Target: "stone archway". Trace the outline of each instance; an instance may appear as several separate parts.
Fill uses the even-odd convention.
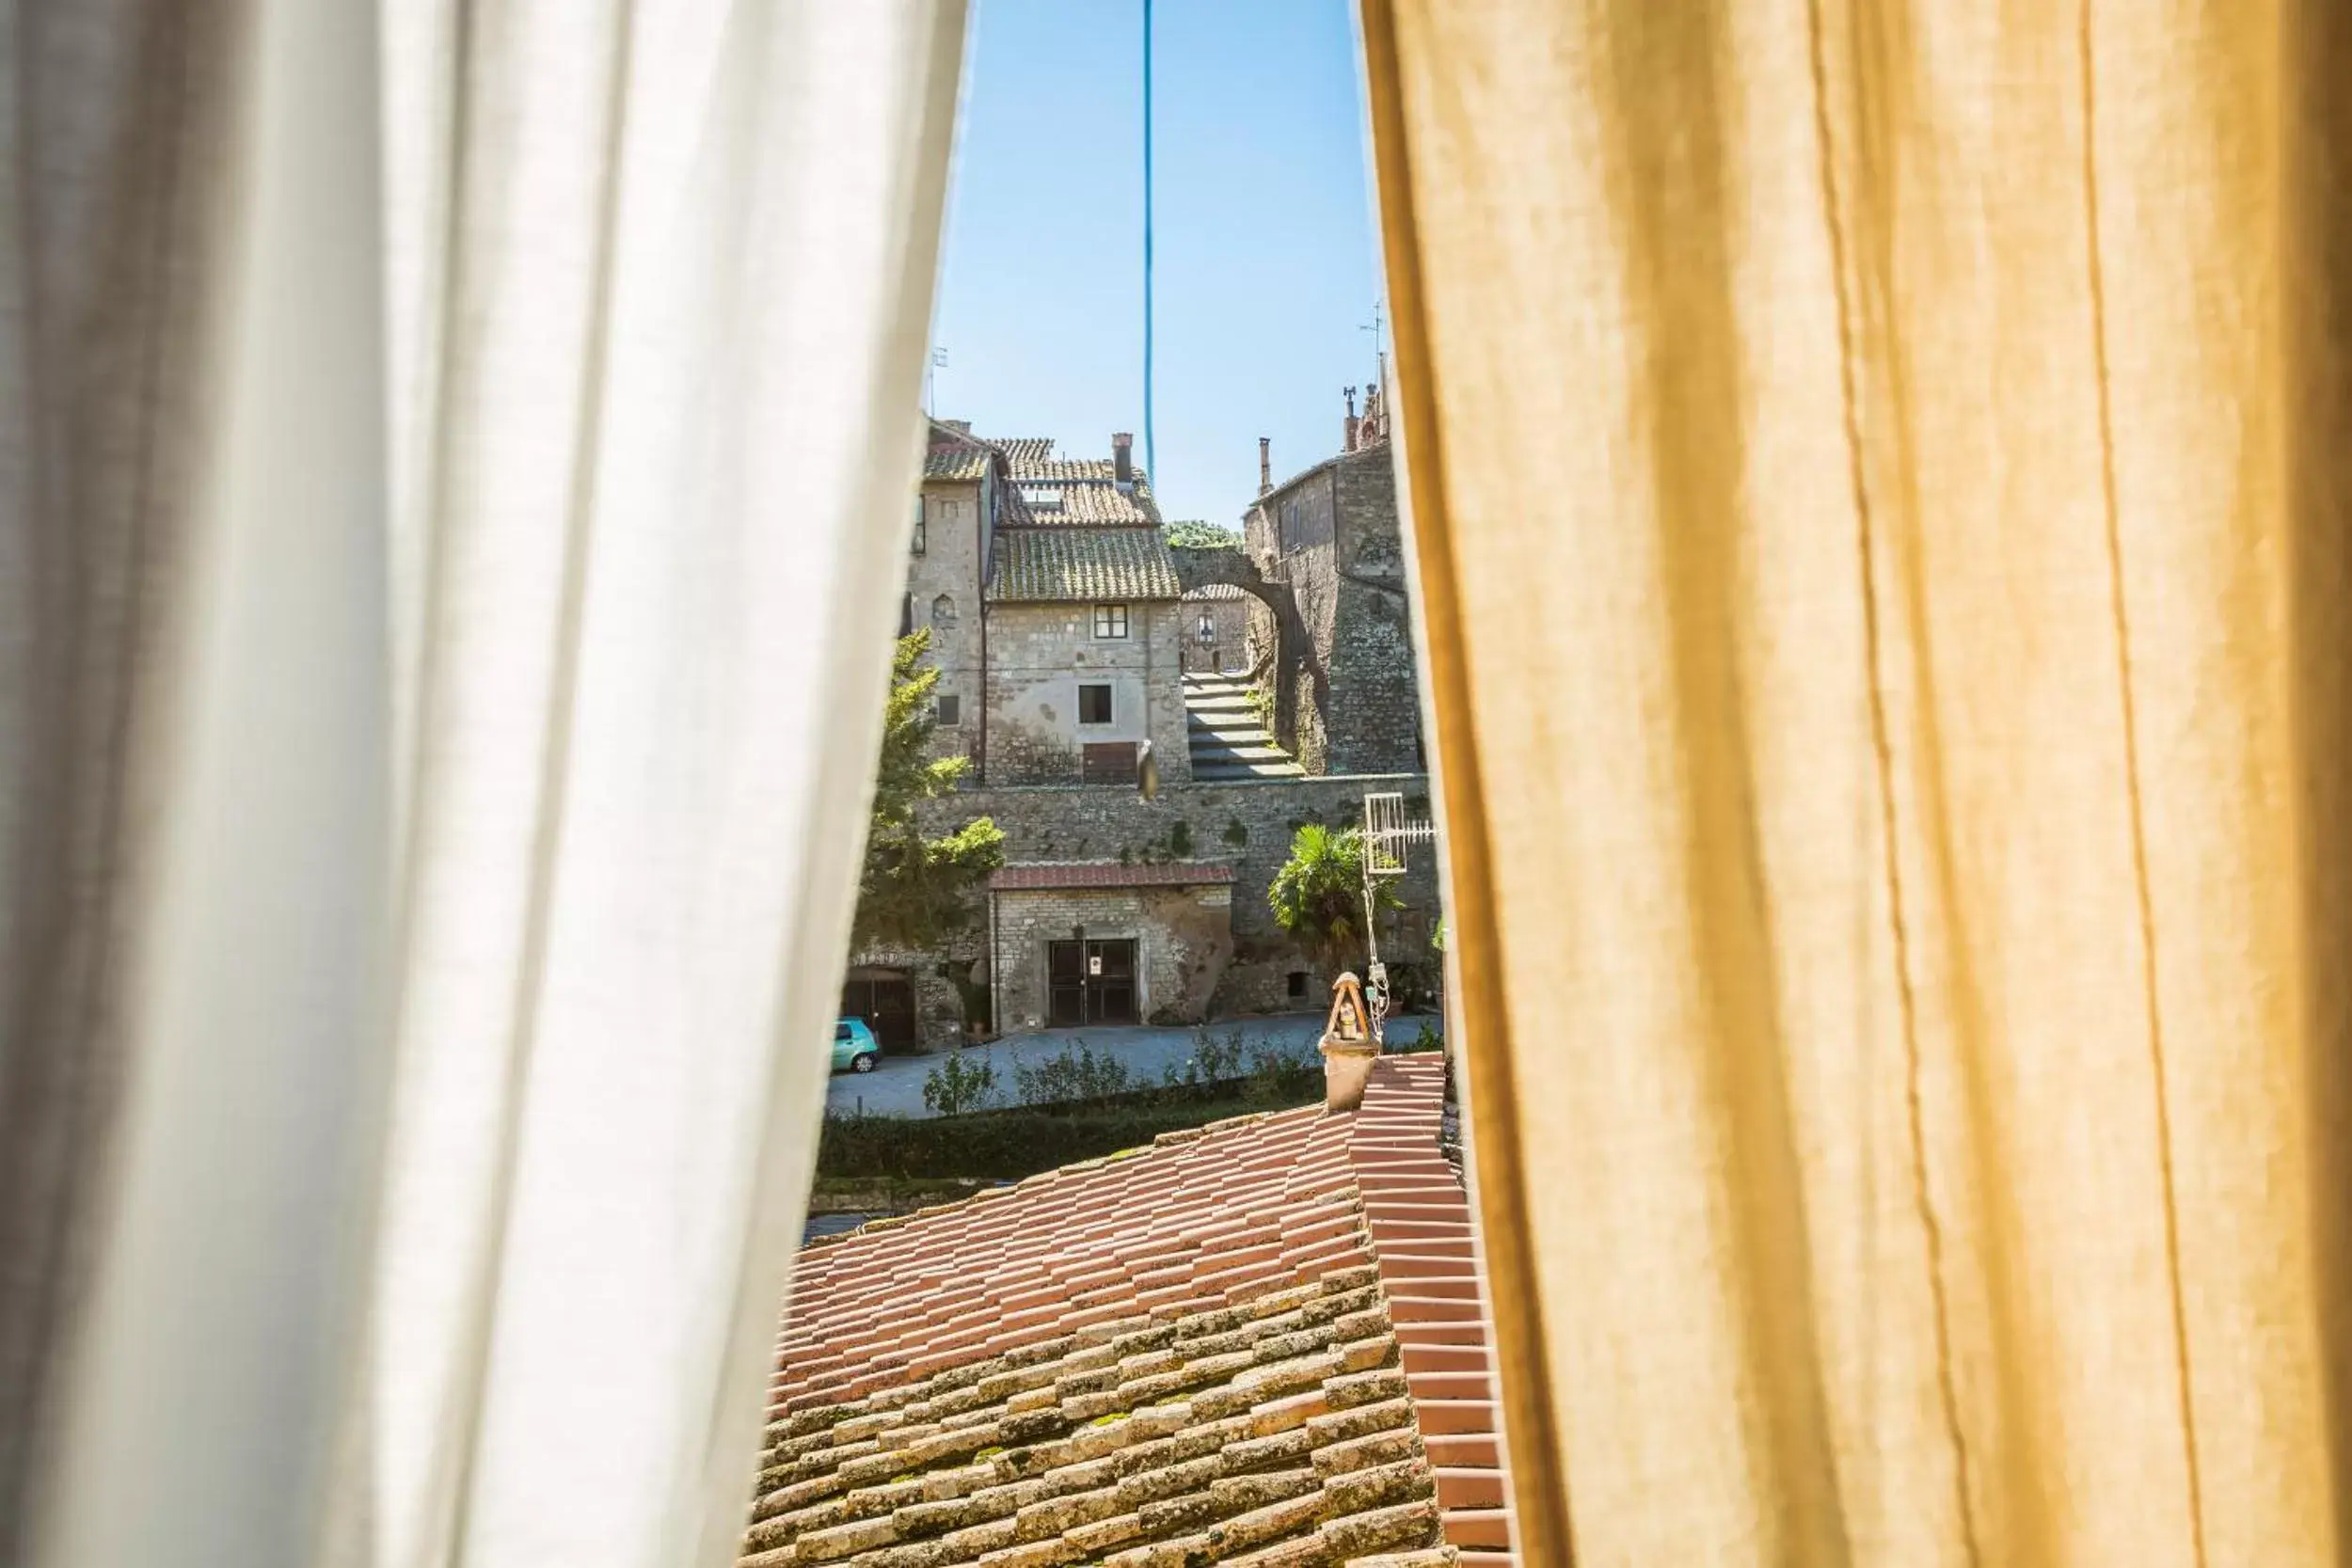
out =
[[[1240,546],[1169,546],[1180,584],[1185,593],[1207,586],[1228,585],[1241,589],[1265,606],[1273,616],[1278,632],[1274,687],[1276,698],[1276,736],[1296,737],[1298,694],[1291,672],[1304,667],[1314,688],[1313,700],[1319,710],[1327,700],[1327,675],[1313,656],[1313,649],[1290,584],[1266,578],[1255,561]]]

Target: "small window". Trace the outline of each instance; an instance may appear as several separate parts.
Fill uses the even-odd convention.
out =
[[[1107,724],[1113,722],[1112,688],[1106,684],[1085,684],[1078,687],[1078,721],[1082,724]]]
[[[934,626],[952,626],[957,623],[957,611],[955,602],[950,595],[941,594],[933,602],[931,608],[931,620]]]
[[[937,697],[936,704],[937,721],[940,725],[952,727],[960,724],[960,696],[953,694],[944,694]]]
[[[1214,644],[1216,639],[1213,615],[1204,611],[1199,617],[1197,628],[1197,639],[1200,643],[1205,645]]]
[[[1093,610],[1094,635],[1098,638],[1125,639],[1128,635],[1128,605],[1121,603],[1096,605]]]
[[[834,1038],[838,1041],[849,1041],[854,1037],[850,1024],[846,1022],[839,1022],[836,1026],[836,1033]]]
[[[912,553],[917,555],[925,554],[927,547],[927,525],[923,499],[918,495],[915,500],[913,535]]]
[[[1288,987],[1288,995],[1292,998],[1304,998],[1308,993],[1309,976],[1306,971],[1294,971],[1289,973],[1287,979]]]

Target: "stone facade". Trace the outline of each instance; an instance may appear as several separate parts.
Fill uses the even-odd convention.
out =
[[[1187,673],[1243,675],[1250,669],[1249,635],[1251,598],[1240,589],[1224,584],[1187,592],[1183,602],[1185,642],[1182,665]]]
[[[999,1027],[1007,1032],[1042,1027],[1050,1015],[1046,966],[1049,942],[1081,932],[1089,940],[1133,940],[1136,942],[1136,1022],[1157,1023],[1195,1022],[1204,1018],[1232,956],[1232,888],[1223,884],[1182,887],[1086,888],[996,892],[993,926],[998,961],[993,974]]]
[[[1412,817],[1425,818],[1431,810],[1427,777],[1409,773],[1174,785],[1147,802],[1131,790],[1053,787],[969,789],[927,806],[927,826],[941,832],[975,816],[990,816],[1006,833],[1007,862],[1207,862],[1231,866],[1230,949],[1209,981],[1176,978],[1185,964],[1174,952],[1205,953],[1195,936],[1174,943],[1152,992],[1152,1007],[1170,1022],[1188,1022],[1251,1013],[1317,1010],[1327,1005],[1330,975],[1273,924],[1266,891],[1286,859],[1295,830],[1310,820],[1339,828],[1358,825],[1367,792],[1400,792]],[[997,1022],[1000,1029],[1016,1029],[1031,1011],[1045,1017],[1041,992],[1033,1010],[1015,982],[1026,964],[1042,961],[1044,934],[1063,938],[1079,925],[1092,937],[1125,936],[1111,924],[1152,913],[1154,904],[1120,902],[1128,890],[1083,889],[1053,894],[1049,925],[1008,934],[1003,924],[1009,899],[1047,901],[1044,895],[998,894]],[[1437,960],[1426,941],[1439,906],[1434,855],[1424,847],[1411,855],[1411,873],[1398,885],[1408,913],[1384,936],[1383,952],[1400,997],[1435,988]],[[1139,969],[1152,964],[1151,953],[1139,948]]]
[[[935,755],[974,754],[977,748],[979,711],[983,697],[983,586],[989,531],[983,522],[990,486],[987,483],[926,482],[910,555],[901,630],[930,629],[930,660],[942,673],[936,691],[942,721],[932,739]]]
[[[1263,495],[1245,518],[1245,547],[1268,578],[1288,583],[1307,631],[1308,648],[1288,665],[1276,657],[1273,616],[1261,606],[1250,614],[1251,666],[1273,684],[1279,739],[1311,773],[1411,771],[1425,766],[1391,444],[1382,439],[1343,451]]]
[[[1186,622],[1179,601],[1123,602],[1116,606],[1124,637],[1097,636],[1097,607],[1085,603],[998,603],[990,608],[986,703],[988,785],[1073,784],[1084,781],[1084,747],[1152,742],[1163,781],[1181,783],[1190,776],[1180,676]],[[1081,711],[1081,686],[1109,687],[1108,721],[1090,722]]]
[[[1181,572],[1159,527],[1155,504],[1122,436],[1109,460],[1057,458],[1044,439],[978,442],[963,425],[935,422],[910,554],[904,613],[908,627],[930,626],[943,705],[934,747],[975,759],[967,788],[924,807],[926,831],[942,833],[984,815],[1005,831],[1008,865],[1091,862],[1104,868],[1184,862],[1232,868],[1232,885],[1136,886],[1114,873],[1087,887],[1005,886],[987,895],[972,930],[948,953],[859,952],[848,979],[905,981],[921,1046],[949,1047],[985,1012],[1005,1031],[1048,1020],[1047,943],[1073,936],[1136,942],[1136,1017],[1168,1023],[1323,1007],[1332,978],[1274,926],[1265,895],[1300,824],[1355,825],[1367,791],[1396,790],[1417,817],[1428,815],[1394,484],[1384,430],[1350,420],[1346,451],[1263,496],[1222,573]],[[1256,670],[1282,684],[1277,728],[1315,778],[1193,784],[1183,675]],[[1411,910],[1382,942],[1401,1001],[1434,988],[1437,964],[1426,939],[1437,911],[1435,866],[1424,852],[1401,888]],[[1162,787],[1155,800],[1141,800],[1117,749],[1150,741]],[[1274,617],[1262,590],[1281,607],[1293,657],[1275,658]],[[1080,696],[1085,687],[1108,687],[1107,715]],[[1097,605],[1122,612],[1098,627]]]
[[[962,944],[964,951],[959,956],[877,947],[853,952],[844,983],[874,979],[893,979],[905,982],[912,993],[917,1046],[924,1048],[946,1048],[966,1039],[966,1000],[952,979],[940,972],[945,965],[961,968],[975,988],[985,985],[981,939],[977,935]],[[985,1022],[984,1014],[971,1022]]]

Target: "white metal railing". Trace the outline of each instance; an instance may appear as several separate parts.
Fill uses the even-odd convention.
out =
[[[1434,822],[1408,820],[1401,792],[1366,794],[1363,804],[1362,850],[1363,899],[1368,957],[1365,995],[1375,1040],[1385,1044],[1383,1027],[1391,998],[1385,968],[1377,951],[1376,883],[1404,876],[1408,869],[1408,851],[1410,845],[1434,843],[1437,831]]]

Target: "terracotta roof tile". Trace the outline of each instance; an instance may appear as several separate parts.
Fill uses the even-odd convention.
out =
[[[985,447],[956,444],[938,444],[930,447],[927,452],[924,477],[930,480],[976,482],[983,478],[989,467],[991,454]]]
[[[1412,1173],[1421,1144],[1435,1145],[1441,1082],[1435,1058],[1391,1058],[1376,1067],[1363,1113],[1330,1117],[1314,1106],[1183,1131],[1128,1156],[1091,1161],[803,1250],[771,1392],[771,1418],[744,1554],[755,1568],[819,1561],[857,1568],[1193,1563],[1437,1565],[1460,1545],[1509,1544],[1511,1534],[1484,1351],[1432,1365],[1405,1300],[1459,1301],[1456,1275],[1475,1278],[1469,1259],[1434,1279],[1392,1271],[1366,1216],[1371,1206],[1447,1212]],[[1017,1339],[1008,1323],[1030,1312],[1051,1315]]]
[[[986,596],[992,602],[1099,602],[1178,599],[1183,592],[1168,547],[1156,529],[1120,528],[1009,528],[998,532]]]
[[[1006,452],[1016,479],[1025,476],[1040,465],[1050,461],[1055,443],[1051,437],[1011,437],[994,439],[992,443]]]
[[[1045,526],[1124,525],[1156,527],[1159,520],[1151,499],[1148,483],[1139,479],[1129,492],[1118,489],[1106,470],[1100,478],[1082,483],[1062,483],[1046,485],[1032,482],[1020,484],[1031,506],[1035,523]]]
[[[990,887],[996,891],[1012,891],[1232,884],[1236,877],[1231,864],[1200,863],[1129,863],[1104,862],[1019,863],[1003,867],[991,875]]]

